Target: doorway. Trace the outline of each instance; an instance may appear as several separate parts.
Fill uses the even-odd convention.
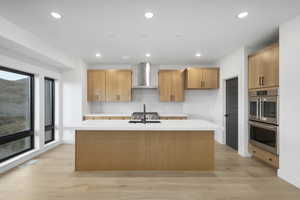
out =
[[[236,150],[238,150],[238,77],[226,80],[226,112],[225,116],[226,120],[226,145],[227,145]]]

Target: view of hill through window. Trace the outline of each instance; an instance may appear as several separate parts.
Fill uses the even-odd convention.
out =
[[[0,69],[0,139],[6,136],[13,135],[27,131],[31,130],[31,81],[30,83],[31,77],[25,75],[7,71]],[[10,141],[4,144],[0,145],[0,160],[6,157],[13,155],[17,152],[23,151],[32,145],[30,145],[30,137],[25,138],[17,138],[16,140]]]

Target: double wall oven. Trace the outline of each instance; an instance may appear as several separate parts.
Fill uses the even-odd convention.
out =
[[[275,154],[279,154],[279,131],[278,126],[279,112],[278,89],[268,89],[270,90],[253,91],[249,92],[249,139],[251,144],[259,147],[265,150]]]

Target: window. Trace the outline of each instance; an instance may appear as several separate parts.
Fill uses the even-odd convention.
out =
[[[45,144],[55,140],[55,97],[55,82],[53,79],[45,78]]]
[[[33,75],[23,72],[6,68],[0,66],[0,162],[4,161],[15,156],[30,150],[34,148],[34,101],[33,103],[34,95],[34,79]]]

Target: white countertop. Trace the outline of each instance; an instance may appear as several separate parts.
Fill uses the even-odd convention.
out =
[[[92,117],[120,117],[118,116],[123,117],[130,117],[132,113],[95,113],[93,114],[86,114],[83,116]],[[164,117],[188,117],[188,114],[180,113],[159,113],[159,116]]]
[[[122,130],[126,131],[130,130],[135,131],[151,131],[155,130],[168,131],[172,130],[175,131],[185,131],[183,130],[191,131],[208,130],[216,131],[219,127],[215,124],[211,122],[204,120],[161,120],[161,123],[145,124],[132,124],[128,123],[128,120],[88,120],[76,123],[72,123],[65,126],[65,128],[76,130]]]

